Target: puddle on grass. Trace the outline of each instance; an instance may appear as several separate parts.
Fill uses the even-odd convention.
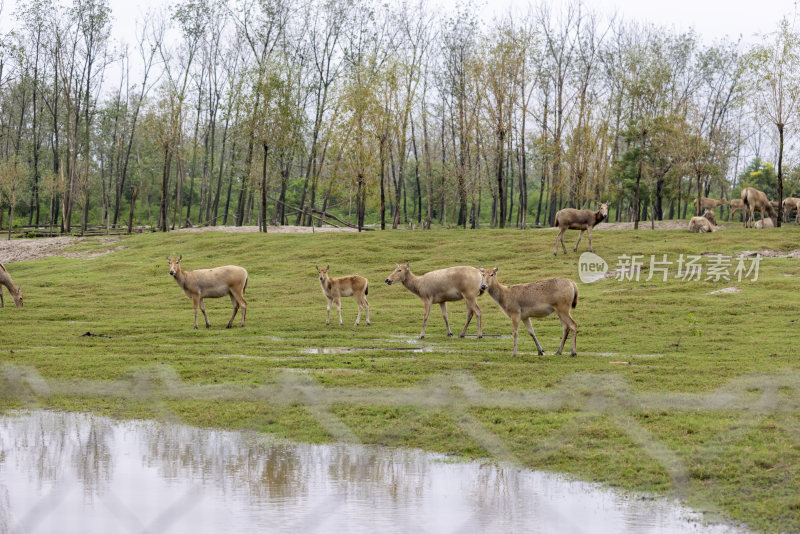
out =
[[[40,533],[171,532],[175,533],[262,532],[347,532],[352,534],[379,532],[526,532],[707,533],[738,532],[729,526],[703,526],[700,515],[669,500],[625,496],[595,484],[567,480],[561,476],[483,463],[451,463],[444,456],[415,451],[354,446],[290,444],[253,433],[226,432],[144,421],[117,421],[92,415],[37,411],[0,416],[0,524],[13,532]]]
[[[562,476],[482,463],[451,463],[443,456],[414,451],[353,446],[289,444],[251,433],[226,432],[144,421],[118,421],[90,415],[47,412],[24,412],[0,417],[0,524],[12,532],[103,533],[117,531],[190,532],[194,533],[241,532],[505,532],[730,533],[738,530],[722,525],[702,525],[701,516],[669,500],[628,497],[594,484],[567,480]]]

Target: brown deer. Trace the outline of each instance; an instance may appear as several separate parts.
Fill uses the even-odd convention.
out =
[[[688,227],[689,231],[695,233],[700,233],[715,232],[717,229],[707,217],[703,216],[696,216],[690,219]]]
[[[516,356],[519,324],[522,320],[535,343],[539,354],[543,356],[544,352],[536,337],[530,319],[532,317],[545,317],[556,311],[561,321],[563,335],[560,347],[555,354],[560,356],[569,333],[573,334],[571,355],[576,356],[577,325],[570,313],[570,308],[576,308],[578,299],[578,287],[572,279],[556,278],[507,286],[501,284],[497,278],[498,266],[488,270],[481,269],[481,289],[486,291],[512,321],[513,345],[512,356]]]
[[[0,307],[4,307],[4,304],[2,287],[5,286],[11,295],[15,303],[16,307],[21,308],[23,307],[23,295],[21,287],[15,285],[9,274],[3,265],[0,263]]]
[[[327,300],[327,308],[326,325],[330,325],[330,316],[331,304],[335,303],[337,307],[339,315],[339,326],[343,325],[341,310],[341,297],[354,296],[358,306],[358,315],[355,324],[359,326],[362,307],[366,309],[366,324],[370,326],[369,309],[369,305],[366,298],[369,289],[368,280],[361,276],[355,275],[336,278],[330,278],[328,275],[330,265],[322,269],[316,266],[323,293]]]
[[[192,299],[194,307],[194,329],[197,329],[197,311],[199,306],[205,319],[206,328],[210,327],[205,308],[203,299],[230,296],[233,307],[233,313],[226,328],[231,328],[232,324],[237,312],[241,307],[241,327],[245,327],[246,302],[243,296],[248,282],[248,273],[244,268],[232,265],[209,269],[199,269],[188,271],[182,270],[180,263],[182,259],[182,255],[178,258],[171,258],[167,256],[169,263],[169,273],[183,290],[187,297]]]
[[[604,220],[608,217],[608,203],[602,203],[597,211],[586,209],[579,210],[572,208],[566,208],[561,210],[556,213],[555,222],[554,226],[559,228],[559,232],[557,236],[554,253],[557,256],[559,240],[566,255],[567,252],[563,240],[563,236],[567,229],[580,230],[580,234],[573,251],[576,252],[584,231],[586,231],[589,240],[590,250],[593,253],[591,234],[592,228]]]
[[[782,208],[783,216],[783,221],[788,222],[791,212],[797,210],[796,224],[800,218],[800,198],[794,197],[788,197],[783,200]]]
[[[743,210],[744,204],[743,199],[732,199],[730,202],[730,208],[729,212],[728,221],[730,221],[733,215],[738,211]]]
[[[773,225],[777,227],[777,221],[778,215],[771,202],[767,199],[766,194],[752,187],[746,187],[741,192],[741,198],[743,202],[745,213],[745,227],[754,225],[754,214],[757,209],[760,213],[763,220],[765,218],[764,214],[765,210],[773,221]]]
[[[701,200],[701,208],[704,210],[709,210],[713,213],[717,207],[724,206],[728,206],[728,200],[723,198],[719,200],[711,198],[703,197],[699,200]],[[695,213],[697,213],[697,201],[696,197],[694,201],[695,209]]]
[[[467,311],[466,322],[458,337],[464,337],[472,316],[476,316],[478,328],[478,338],[482,338],[481,311],[477,303],[477,298],[484,293],[480,288],[481,282],[481,276],[478,269],[468,266],[458,266],[432,271],[420,276],[414,275],[410,270],[409,262],[403,265],[397,264],[396,269],[384,280],[389,286],[399,281],[410,291],[421,299],[424,305],[424,311],[422,329],[420,339],[424,338],[428,319],[432,304],[440,304],[442,313],[446,326],[448,336],[452,336],[447,315],[447,302],[465,299]]]

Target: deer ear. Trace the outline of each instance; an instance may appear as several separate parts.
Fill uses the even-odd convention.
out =
[[[326,267],[326,271],[329,270],[330,266],[329,263]]]
[[[320,270],[318,266],[316,265],[315,264],[315,269],[319,272]]]
[[[167,255],[166,258],[168,261],[171,261],[171,259],[169,255]]]
[[[410,267],[410,262],[407,261],[405,265],[405,266],[408,270]]]
[[[182,255],[180,255],[178,261],[179,263],[182,259]]]
[[[478,269],[482,274],[485,270],[483,267],[479,266]]]
[[[497,272],[499,269],[499,267],[497,266],[494,267],[494,272]]]

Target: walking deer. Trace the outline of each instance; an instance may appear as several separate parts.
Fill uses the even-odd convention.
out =
[[[23,307],[23,296],[21,288],[15,285],[9,274],[3,265],[0,263],[0,307],[4,307],[4,304],[2,287],[5,286],[11,295],[15,303],[16,307],[21,308]]]
[[[327,308],[326,325],[330,324],[330,316],[331,304],[335,303],[337,307],[339,315],[339,325],[343,325],[341,310],[341,297],[354,296],[358,306],[358,315],[355,324],[359,326],[362,307],[366,309],[366,324],[370,326],[369,309],[369,305],[366,298],[369,290],[368,280],[361,276],[355,275],[336,278],[330,278],[327,273],[331,265],[328,265],[322,269],[316,266],[323,293],[327,300]]]
[[[592,228],[604,220],[608,217],[608,203],[602,203],[597,211],[586,209],[579,210],[572,208],[566,208],[561,210],[556,213],[555,222],[554,226],[559,227],[559,232],[557,236],[554,253],[557,257],[558,249],[559,240],[566,255],[567,252],[563,240],[563,236],[567,229],[580,230],[580,234],[573,251],[576,252],[584,231],[586,231],[589,240],[590,250],[593,253],[591,233]]]
[[[233,313],[226,327],[230,329],[237,312],[241,307],[241,327],[245,327],[246,302],[243,296],[248,282],[248,273],[244,268],[232,265],[209,269],[183,270],[180,265],[182,255],[178,258],[166,257],[169,262],[169,273],[183,290],[187,297],[192,299],[194,307],[194,329],[197,329],[197,311],[199,306],[205,319],[206,328],[210,327],[203,299],[230,296],[233,307]]]
[[[530,318],[535,317],[545,317],[556,311],[561,322],[563,335],[559,349],[555,354],[560,356],[569,333],[573,334],[571,355],[576,356],[577,325],[570,313],[570,308],[577,307],[578,287],[572,279],[556,278],[507,286],[501,284],[497,278],[498,266],[487,270],[481,268],[481,289],[486,291],[512,321],[513,345],[512,356],[516,356],[519,322],[523,321],[536,346],[539,355],[543,355],[544,351],[535,335]]]
[[[467,311],[466,322],[458,337],[464,337],[468,326],[473,316],[476,316],[478,328],[478,338],[482,338],[481,311],[477,303],[477,298],[484,293],[480,288],[481,282],[481,275],[477,268],[466,266],[458,266],[432,271],[420,276],[414,275],[410,270],[410,263],[402,265],[398,264],[395,270],[385,279],[385,283],[391,285],[399,281],[410,291],[421,299],[424,305],[424,311],[422,329],[420,339],[424,338],[428,319],[432,304],[440,304],[441,311],[445,322],[448,336],[452,336],[447,315],[447,302],[465,299]]]

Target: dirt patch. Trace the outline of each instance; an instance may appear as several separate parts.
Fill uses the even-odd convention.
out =
[[[54,256],[60,256],[72,258],[90,258],[102,256],[122,249],[122,246],[98,251],[65,251],[66,248],[89,240],[100,243],[111,244],[119,242],[121,238],[113,236],[97,238],[85,238],[65,236],[61,237],[5,240],[0,240],[0,263],[8,263],[33,260]]]
[[[349,228],[339,228],[327,227],[317,228],[298,226],[267,226],[268,233],[285,234],[329,233],[327,232],[357,232],[357,229]],[[259,226],[209,226],[207,227],[196,227],[180,229],[174,231],[181,232],[203,232],[210,231],[240,233],[259,232]]]

